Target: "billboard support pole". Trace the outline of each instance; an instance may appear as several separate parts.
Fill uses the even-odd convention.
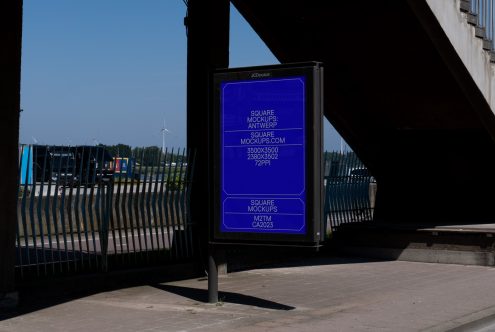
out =
[[[213,245],[209,245],[208,256],[208,303],[218,303],[218,266],[216,258],[216,254],[215,249]]]

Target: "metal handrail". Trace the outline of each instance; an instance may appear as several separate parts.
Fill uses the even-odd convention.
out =
[[[484,32],[483,40],[490,42],[490,50],[495,52],[495,45],[494,41],[495,33],[495,0],[470,0],[470,13],[476,16],[476,23],[477,27],[482,28]]]

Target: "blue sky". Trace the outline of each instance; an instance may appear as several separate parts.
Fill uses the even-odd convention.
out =
[[[81,0],[77,1],[57,0],[24,0],[23,56],[22,62],[21,104],[24,111],[21,115],[21,143],[61,144],[66,145],[102,143],[107,144],[123,143],[133,146],[161,146],[163,120],[170,131],[166,136],[166,146],[183,147],[186,143],[186,33],[183,24],[186,9],[182,0],[148,0],[144,2],[135,0]],[[277,60],[235,9],[231,6],[231,28],[230,67],[275,64]],[[327,122],[325,129],[325,145],[327,149],[340,149],[340,138]]]

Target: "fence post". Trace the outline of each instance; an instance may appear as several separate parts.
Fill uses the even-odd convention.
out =
[[[106,185],[102,180],[99,186],[101,186],[102,194],[100,195],[102,216],[101,228],[99,233],[102,259],[102,272],[108,272],[108,252],[109,234],[109,230],[110,218],[112,210],[113,183],[114,182],[110,180]]]

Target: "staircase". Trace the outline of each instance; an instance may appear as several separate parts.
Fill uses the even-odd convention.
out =
[[[370,223],[358,225],[349,225],[340,229],[333,244],[334,249],[340,253],[374,258],[425,262],[488,266],[495,266],[495,225],[488,220],[482,224],[470,224],[464,225],[453,223],[449,224],[440,222],[435,225],[422,224],[419,218],[416,223],[410,224],[384,223]],[[495,0],[459,0],[447,3],[436,0],[427,1],[428,5],[442,26],[451,44],[469,72],[470,78],[457,77],[464,86],[464,91],[471,91],[471,102],[480,109],[488,109],[493,114],[495,89],[494,81],[495,45]],[[430,25],[424,17],[426,11],[418,10],[417,2],[411,6],[422,21],[431,38],[437,40],[436,45],[451,69],[459,73],[459,64],[455,65],[452,60],[453,55],[445,50],[445,46],[438,42],[439,34],[434,32]],[[489,124],[493,121],[485,114],[485,125],[493,141],[494,133]],[[465,87],[472,79],[481,93]],[[459,8],[458,12],[454,14],[454,8]],[[473,102],[477,97],[478,101]]]
[[[325,63],[325,116],[345,139],[378,181],[373,224],[339,230],[341,243],[363,248],[394,248],[403,253],[408,249],[436,249],[435,255],[448,248],[461,253],[480,252],[472,263],[490,265],[493,232],[493,228],[467,234],[465,226],[495,224],[495,127],[494,0],[378,0],[374,1],[264,0],[230,0],[282,63],[316,60]],[[469,237],[465,245],[455,242]],[[353,242],[358,236],[369,241]],[[403,260],[408,255],[397,255]],[[447,230],[437,227],[454,227]],[[394,240],[401,240],[397,247]]]
[[[475,28],[475,36],[483,41],[483,49],[489,53],[491,63],[495,63],[495,46],[494,42],[495,28],[495,2],[492,0],[461,0],[460,7],[461,12],[466,13],[467,22]]]
[[[495,0],[461,0],[445,1],[431,0],[417,1],[409,0],[410,4],[417,16],[429,34],[444,60],[454,74],[457,80],[482,120],[491,137],[495,139],[495,119],[493,115],[495,108],[495,75],[493,63],[495,59]],[[442,32],[434,32],[434,20]],[[449,46],[442,46],[442,42],[448,43],[453,52],[448,51]],[[428,9],[417,9],[422,6]],[[427,11],[431,11],[432,15],[428,15]]]

